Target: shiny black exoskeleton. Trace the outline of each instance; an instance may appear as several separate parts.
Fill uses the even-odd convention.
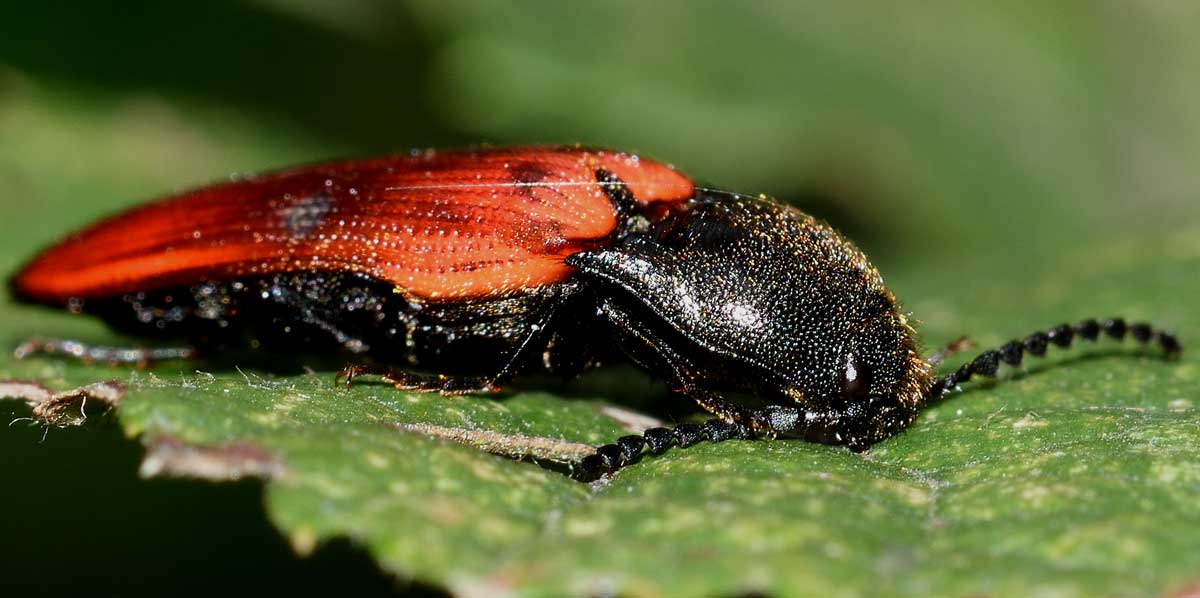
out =
[[[1051,343],[1066,348],[1076,337],[1092,341],[1102,335],[1156,342],[1171,357],[1182,350],[1174,337],[1143,324],[1127,325],[1119,319],[1064,325],[984,353],[952,374],[935,381],[932,362],[919,356],[916,336],[879,273],[860,250],[827,225],[795,209],[769,200],[702,191],[684,208],[655,221],[640,217],[618,180],[608,190],[627,218],[624,226],[606,247],[573,254],[565,260],[578,271],[567,283],[532,289],[528,294],[470,303],[413,302],[360,275],[309,272],[144,293],[83,307],[127,328],[149,327],[219,346],[245,334],[313,348],[329,345],[373,356],[379,363],[406,364],[421,374],[377,365],[350,366],[343,373],[347,378],[376,373],[399,387],[454,393],[492,390],[520,372],[540,367],[570,375],[591,367],[601,358],[621,353],[717,417],[706,423],[652,429],[603,446],[579,465],[578,476],[589,480],[638,460],[644,452],[732,438],[795,437],[862,450],[910,425],[921,406],[977,375],[993,376],[1001,363],[1018,365],[1026,352],[1041,357]],[[748,406],[734,398],[740,394],[755,396],[762,406]]]
[[[1000,364],[1020,365],[1026,352],[1041,357],[1050,344],[1068,348],[1075,338],[1094,341],[1102,334],[1121,341],[1129,333],[1142,344],[1154,341],[1173,359],[1182,349],[1175,337],[1143,323],[1128,325],[1122,319],[1084,320],[1073,326],[1064,324],[983,353],[951,374],[935,381],[931,372],[938,358],[926,360],[918,355],[916,336],[881,277],[859,249],[828,226],[795,209],[769,201],[736,197],[699,197],[691,209],[640,234],[627,235],[612,248],[569,257],[601,289],[598,311],[619,335],[619,345],[643,368],[667,374],[676,388],[719,417],[706,423],[648,430],[603,447],[584,462],[585,475],[610,472],[638,458],[647,447],[653,452],[701,441],[756,437],[797,437],[830,444],[845,444],[857,452],[902,430],[913,421],[920,407],[976,375],[995,376]],[[756,409],[743,408],[725,398],[733,391],[764,397],[769,405]]]
[[[686,213],[665,220],[643,233],[627,235],[612,247],[567,258],[598,291],[598,312],[617,334],[619,346],[645,369],[667,375],[675,387],[723,420],[746,428],[737,434],[787,436],[863,448],[902,429],[912,420],[921,398],[930,386],[930,369],[916,352],[915,337],[879,274],[860,251],[827,226],[791,207],[755,199],[703,196]],[[750,411],[724,398],[731,393],[750,393],[776,406]]]
[[[607,473],[637,459],[647,447],[653,452],[697,442],[764,436],[802,438],[861,450],[906,428],[923,405],[946,394],[975,375],[995,376],[1000,364],[1020,365],[1026,352],[1041,358],[1050,344],[1066,348],[1078,337],[1093,342],[1102,334],[1121,341],[1129,333],[1142,344],[1155,341],[1171,359],[1182,351],[1175,337],[1143,323],[1127,325],[1123,319],[1084,320],[1073,326],[1064,324],[983,353],[951,374],[935,381],[931,370],[943,355],[925,361],[917,352],[917,337],[875,268],[854,245],[825,224],[793,208],[764,200],[722,196],[702,197],[687,212],[664,221],[644,233],[628,235],[610,249],[576,255],[568,260],[601,289],[598,311],[619,335],[621,348],[646,369],[667,374],[676,387],[718,418],[705,423],[653,429],[600,448],[583,463],[584,476]],[[727,400],[729,392],[745,392],[766,399],[768,406],[750,410]]]

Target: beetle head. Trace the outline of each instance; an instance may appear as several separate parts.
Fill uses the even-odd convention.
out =
[[[877,271],[854,245],[827,226],[795,209],[766,200],[714,195],[698,197],[688,210],[668,217],[646,232],[626,235],[609,248],[570,256],[568,262],[609,289],[604,300],[617,303],[658,346],[647,349],[658,354],[660,366],[686,371],[690,383],[712,390],[752,393],[768,404],[774,432],[860,448],[900,430],[910,422],[930,384],[929,367],[916,354],[915,337]],[[647,353],[646,346],[625,349]]]

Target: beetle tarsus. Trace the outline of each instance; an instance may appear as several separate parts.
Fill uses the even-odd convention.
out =
[[[1120,341],[1130,335],[1143,346],[1154,341],[1163,351],[1168,360],[1176,360],[1182,352],[1182,346],[1174,335],[1144,323],[1127,324],[1121,317],[1102,320],[1086,319],[1073,325],[1061,324],[1047,330],[1034,332],[1023,339],[1011,341],[997,348],[982,352],[971,361],[961,366],[955,371],[934,382],[929,392],[929,397],[935,399],[945,395],[975,376],[994,377],[1000,365],[1020,366],[1026,352],[1037,357],[1044,357],[1050,345],[1068,349],[1077,338],[1092,342],[1104,336]]]
[[[940,350],[930,356],[926,361],[931,365],[936,365],[961,352],[975,347],[974,342],[968,337],[964,335],[959,337],[952,341]]]
[[[688,447],[702,441],[717,442],[733,439],[750,439],[756,437],[748,425],[714,418],[701,424],[683,423],[670,428],[658,427],[645,430],[642,434],[623,436],[613,443],[597,447],[595,453],[582,459],[574,474],[577,479],[589,482],[614,473],[624,467],[638,461],[646,452],[657,455],[672,447]]]
[[[398,389],[428,392],[437,392],[443,395],[454,395],[497,392],[499,388],[494,379],[479,377],[458,377],[442,375],[425,375],[408,372],[374,364],[347,365],[336,375],[335,382],[344,380],[347,387],[351,386],[355,379],[363,375],[373,375],[378,376]]]
[[[91,345],[73,340],[63,339],[31,338],[20,344],[13,352],[14,358],[23,359],[37,355],[63,356],[78,360],[83,363],[101,363],[109,365],[134,365],[144,367],[155,362],[195,359],[197,352],[194,347],[186,346],[162,347],[124,347]]]

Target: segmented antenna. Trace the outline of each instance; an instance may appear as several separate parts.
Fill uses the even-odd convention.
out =
[[[1130,336],[1143,345],[1154,340],[1165,353],[1168,359],[1176,359],[1183,350],[1175,336],[1144,323],[1126,324],[1124,319],[1114,318],[1101,321],[1086,319],[1074,325],[1062,324],[1045,331],[1039,331],[1029,335],[1022,340],[1014,340],[996,349],[985,351],[955,371],[936,381],[929,391],[928,398],[937,399],[949,393],[976,375],[994,378],[1001,363],[1016,366],[1021,364],[1025,353],[1038,357],[1044,357],[1050,344],[1067,349],[1077,337],[1087,341],[1096,341],[1102,333],[1118,341]]]
[[[670,428],[658,427],[645,430],[642,434],[623,436],[614,443],[598,447],[595,453],[582,459],[574,476],[581,481],[592,481],[603,475],[610,474],[623,467],[639,460],[648,447],[650,454],[658,454],[674,446],[687,447],[702,441],[719,442],[731,439],[747,439],[755,437],[753,433],[745,424],[727,422],[719,419],[712,419],[701,424],[683,423]]]

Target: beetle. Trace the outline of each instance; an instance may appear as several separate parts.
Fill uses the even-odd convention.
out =
[[[916,332],[866,255],[827,224],[772,199],[704,189],[670,166],[629,153],[573,147],[520,147],[453,151],[418,151],[394,157],[320,164],[224,182],[137,207],[77,232],[34,258],[11,281],[12,292],[21,300],[97,315],[127,333],[186,339],[201,351],[237,344],[336,349],[372,360],[347,366],[338,377],[377,375],[399,388],[454,394],[495,391],[520,373],[541,370],[571,376],[620,356],[662,378],[715,417],[706,423],[653,428],[602,446],[579,463],[578,477],[593,479],[670,447],[735,438],[800,438],[862,450],[908,427],[920,408],[975,376],[995,376],[1000,364],[1019,365],[1026,354],[1042,357],[1049,346],[1108,337],[1156,343],[1170,358],[1181,353],[1176,337],[1147,325],[1116,318],[1061,325],[984,352],[949,375],[934,377],[935,358],[921,358]],[[134,362],[194,356],[190,348],[122,350],[45,340],[24,348],[101,360]],[[737,396],[756,396],[762,406],[750,406]]]

